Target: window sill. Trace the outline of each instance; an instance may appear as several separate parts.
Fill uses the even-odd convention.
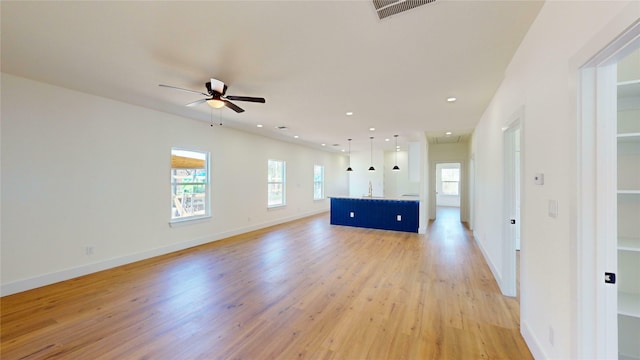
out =
[[[267,210],[269,211],[272,210],[276,210],[281,209],[286,207],[286,204],[281,204],[283,205],[276,205],[268,206]]]
[[[175,219],[170,221],[169,223],[170,227],[179,227],[193,224],[202,223],[209,221],[211,219],[211,215],[203,215],[205,216],[191,217],[184,219]]]

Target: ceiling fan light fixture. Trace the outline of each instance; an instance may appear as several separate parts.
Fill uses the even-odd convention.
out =
[[[206,101],[209,106],[216,109],[219,109],[225,106],[225,102],[219,99],[210,99]]]
[[[400,169],[396,164],[392,169],[392,171],[399,171]]]

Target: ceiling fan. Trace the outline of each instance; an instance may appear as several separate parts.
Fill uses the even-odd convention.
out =
[[[238,113],[244,112],[244,110],[230,101],[230,100],[263,103],[267,102],[264,98],[260,97],[236,96],[230,95],[226,95],[227,86],[221,81],[211,78],[211,80],[205,84],[208,93],[161,84],[159,86],[203,95],[207,98],[201,99],[185,105],[188,106],[195,106],[205,102],[213,108],[219,109],[226,106]]]

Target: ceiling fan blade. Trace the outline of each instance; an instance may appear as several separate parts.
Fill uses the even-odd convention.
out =
[[[211,87],[212,89],[221,94],[224,94],[226,91],[226,86],[223,82],[216,79],[211,78],[211,83],[210,81]]]
[[[161,84],[158,85],[161,87],[165,87],[187,92],[194,93],[206,96],[210,96],[208,94],[201,92],[188,89],[181,88],[173,86]]]
[[[244,112],[244,109],[241,108],[231,102],[227,100],[223,100],[228,108],[229,108],[233,110],[238,113],[240,113]]]
[[[206,99],[201,99],[184,105],[190,107],[198,105],[207,101],[208,99],[204,98]]]
[[[265,98],[257,97],[238,96],[234,96],[230,95],[225,97],[226,99],[238,101],[243,101],[261,103],[266,103],[266,102]]]

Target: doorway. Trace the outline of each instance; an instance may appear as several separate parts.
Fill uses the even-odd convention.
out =
[[[640,288],[638,278],[640,271],[640,223],[636,220],[640,209],[640,110],[640,20],[601,50],[581,69],[579,95],[581,107],[579,130],[581,164],[579,188],[580,213],[578,219],[578,296],[580,300],[577,315],[581,325],[578,329],[578,351],[586,357],[632,359],[640,358],[640,345],[637,341],[637,335],[640,331]]]
[[[508,296],[518,297],[519,293],[520,263],[522,257],[520,253],[522,247],[521,236],[521,191],[523,147],[522,142],[524,111],[520,110],[512,116],[507,126],[503,129],[504,175],[504,200],[503,231],[504,237],[503,252],[504,274],[503,272],[504,284],[503,293]]]
[[[444,218],[448,221],[455,220],[459,222],[461,218],[460,216],[461,196],[461,163],[457,162],[436,163],[436,220]]]

